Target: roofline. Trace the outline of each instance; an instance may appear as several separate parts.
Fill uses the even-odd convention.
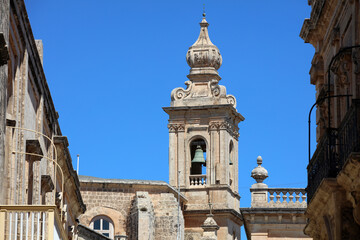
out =
[[[89,176],[79,175],[80,186],[82,182],[83,183],[89,183],[100,184],[105,183],[109,184],[122,185],[129,185],[150,186],[157,186],[169,188],[172,193],[177,196],[178,192],[178,190],[174,187],[164,181],[152,180],[143,180],[123,179],[111,179],[101,178]],[[182,199],[182,201],[186,202],[188,201],[186,197],[182,194],[180,192],[180,196]],[[88,177],[88,179],[85,178]]]

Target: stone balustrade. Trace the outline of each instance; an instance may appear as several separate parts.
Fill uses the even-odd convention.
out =
[[[206,175],[190,175],[190,185],[193,186],[197,186],[206,185]]]
[[[307,208],[307,196],[306,192],[304,188],[252,188],[251,191],[252,196],[252,200],[251,207],[277,208]]]

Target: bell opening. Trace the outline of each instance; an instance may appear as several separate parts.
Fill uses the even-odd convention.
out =
[[[204,140],[200,139],[195,139],[197,140],[192,141],[190,145],[191,159],[191,172],[190,170],[191,175],[206,175],[206,145]]]

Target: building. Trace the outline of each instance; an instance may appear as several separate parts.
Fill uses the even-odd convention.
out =
[[[310,18],[305,20],[301,30],[300,36],[305,42],[314,45],[315,51],[310,72],[310,81],[316,88],[316,133],[317,148],[311,159],[309,150],[308,181],[307,191],[308,195],[308,206],[306,215],[309,219],[304,232],[315,239],[358,239],[360,232],[360,192],[359,171],[360,167],[359,114],[360,52],[360,2],[356,0],[341,1],[337,0],[311,0],[307,1],[312,8]]]
[[[299,240],[312,239],[305,235],[303,231],[307,220],[305,216],[305,211],[307,206],[306,199],[307,198],[305,189],[301,188],[270,188],[263,182],[268,176],[268,172],[262,165],[262,159],[260,155],[257,159],[258,166],[251,172],[251,176],[255,179],[257,183],[253,184],[250,189],[251,195],[251,208],[241,208],[241,213],[244,220],[244,226],[246,233],[248,239],[258,240],[277,239],[295,239]]]
[[[242,224],[242,219],[240,213],[240,196],[238,192],[238,123],[244,119],[236,110],[236,101],[234,96],[226,94],[226,88],[218,84],[220,77],[217,70],[221,65],[222,59],[218,48],[211,43],[208,33],[208,24],[204,16],[202,20],[199,38],[189,49],[187,56],[187,61],[190,67],[189,81],[185,82],[187,89],[179,88],[174,89],[171,94],[171,106],[162,108],[169,114],[169,184],[157,181],[124,180],[116,179],[102,179],[90,177],[81,177],[81,191],[88,209],[85,214],[81,216],[80,222],[85,225],[94,228],[95,221],[109,222],[111,227],[105,231],[110,237],[126,236],[130,239],[193,239],[240,239],[240,228]]]
[[[75,239],[77,228],[77,219],[86,209],[79,190],[79,181],[76,173],[73,168],[66,137],[62,135],[58,121],[58,114],[55,109],[42,66],[42,41],[34,39],[24,3],[22,0],[1,0],[0,5],[0,79],[1,111],[0,120],[0,239]]]
[[[261,167],[261,159],[252,174],[257,182],[251,187],[252,208],[240,210],[240,196],[238,192],[238,153],[239,123],[245,119],[237,110],[235,97],[226,93],[226,87],[218,84],[221,78],[217,72],[223,62],[219,49],[210,41],[205,13],[200,25],[199,39],[187,50],[186,59],[191,69],[184,87],[175,88],[171,93],[171,105],[162,109],[169,115],[169,183],[158,181],[107,179],[85,176],[78,177],[73,168],[66,137],[62,135],[58,120],[59,116],[55,109],[42,65],[43,48],[41,40],[34,39],[23,0],[0,0],[1,21],[0,26],[0,93],[1,97],[0,126],[0,239],[73,239],[92,240],[107,239],[126,240],[144,239],[229,240],[240,239],[240,228],[244,223],[249,239],[278,239],[285,238],[306,239],[301,230],[305,222],[304,214],[305,204],[305,189],[272,189],[262,182],[267,176],[266,170]]]

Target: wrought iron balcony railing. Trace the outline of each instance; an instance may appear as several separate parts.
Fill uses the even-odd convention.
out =
[[[353,100],[352,104],[342,121],[338,129],[329,129],[321,138],[307,168],[308,174],[308,185],[307,187],[308,201],[309,203],[324,178],[335,178],[342,169],[343,166],[351,153],[360,151],[360,141],[359,136],[360,124],[359,120],[360,108],[360,100]]]

